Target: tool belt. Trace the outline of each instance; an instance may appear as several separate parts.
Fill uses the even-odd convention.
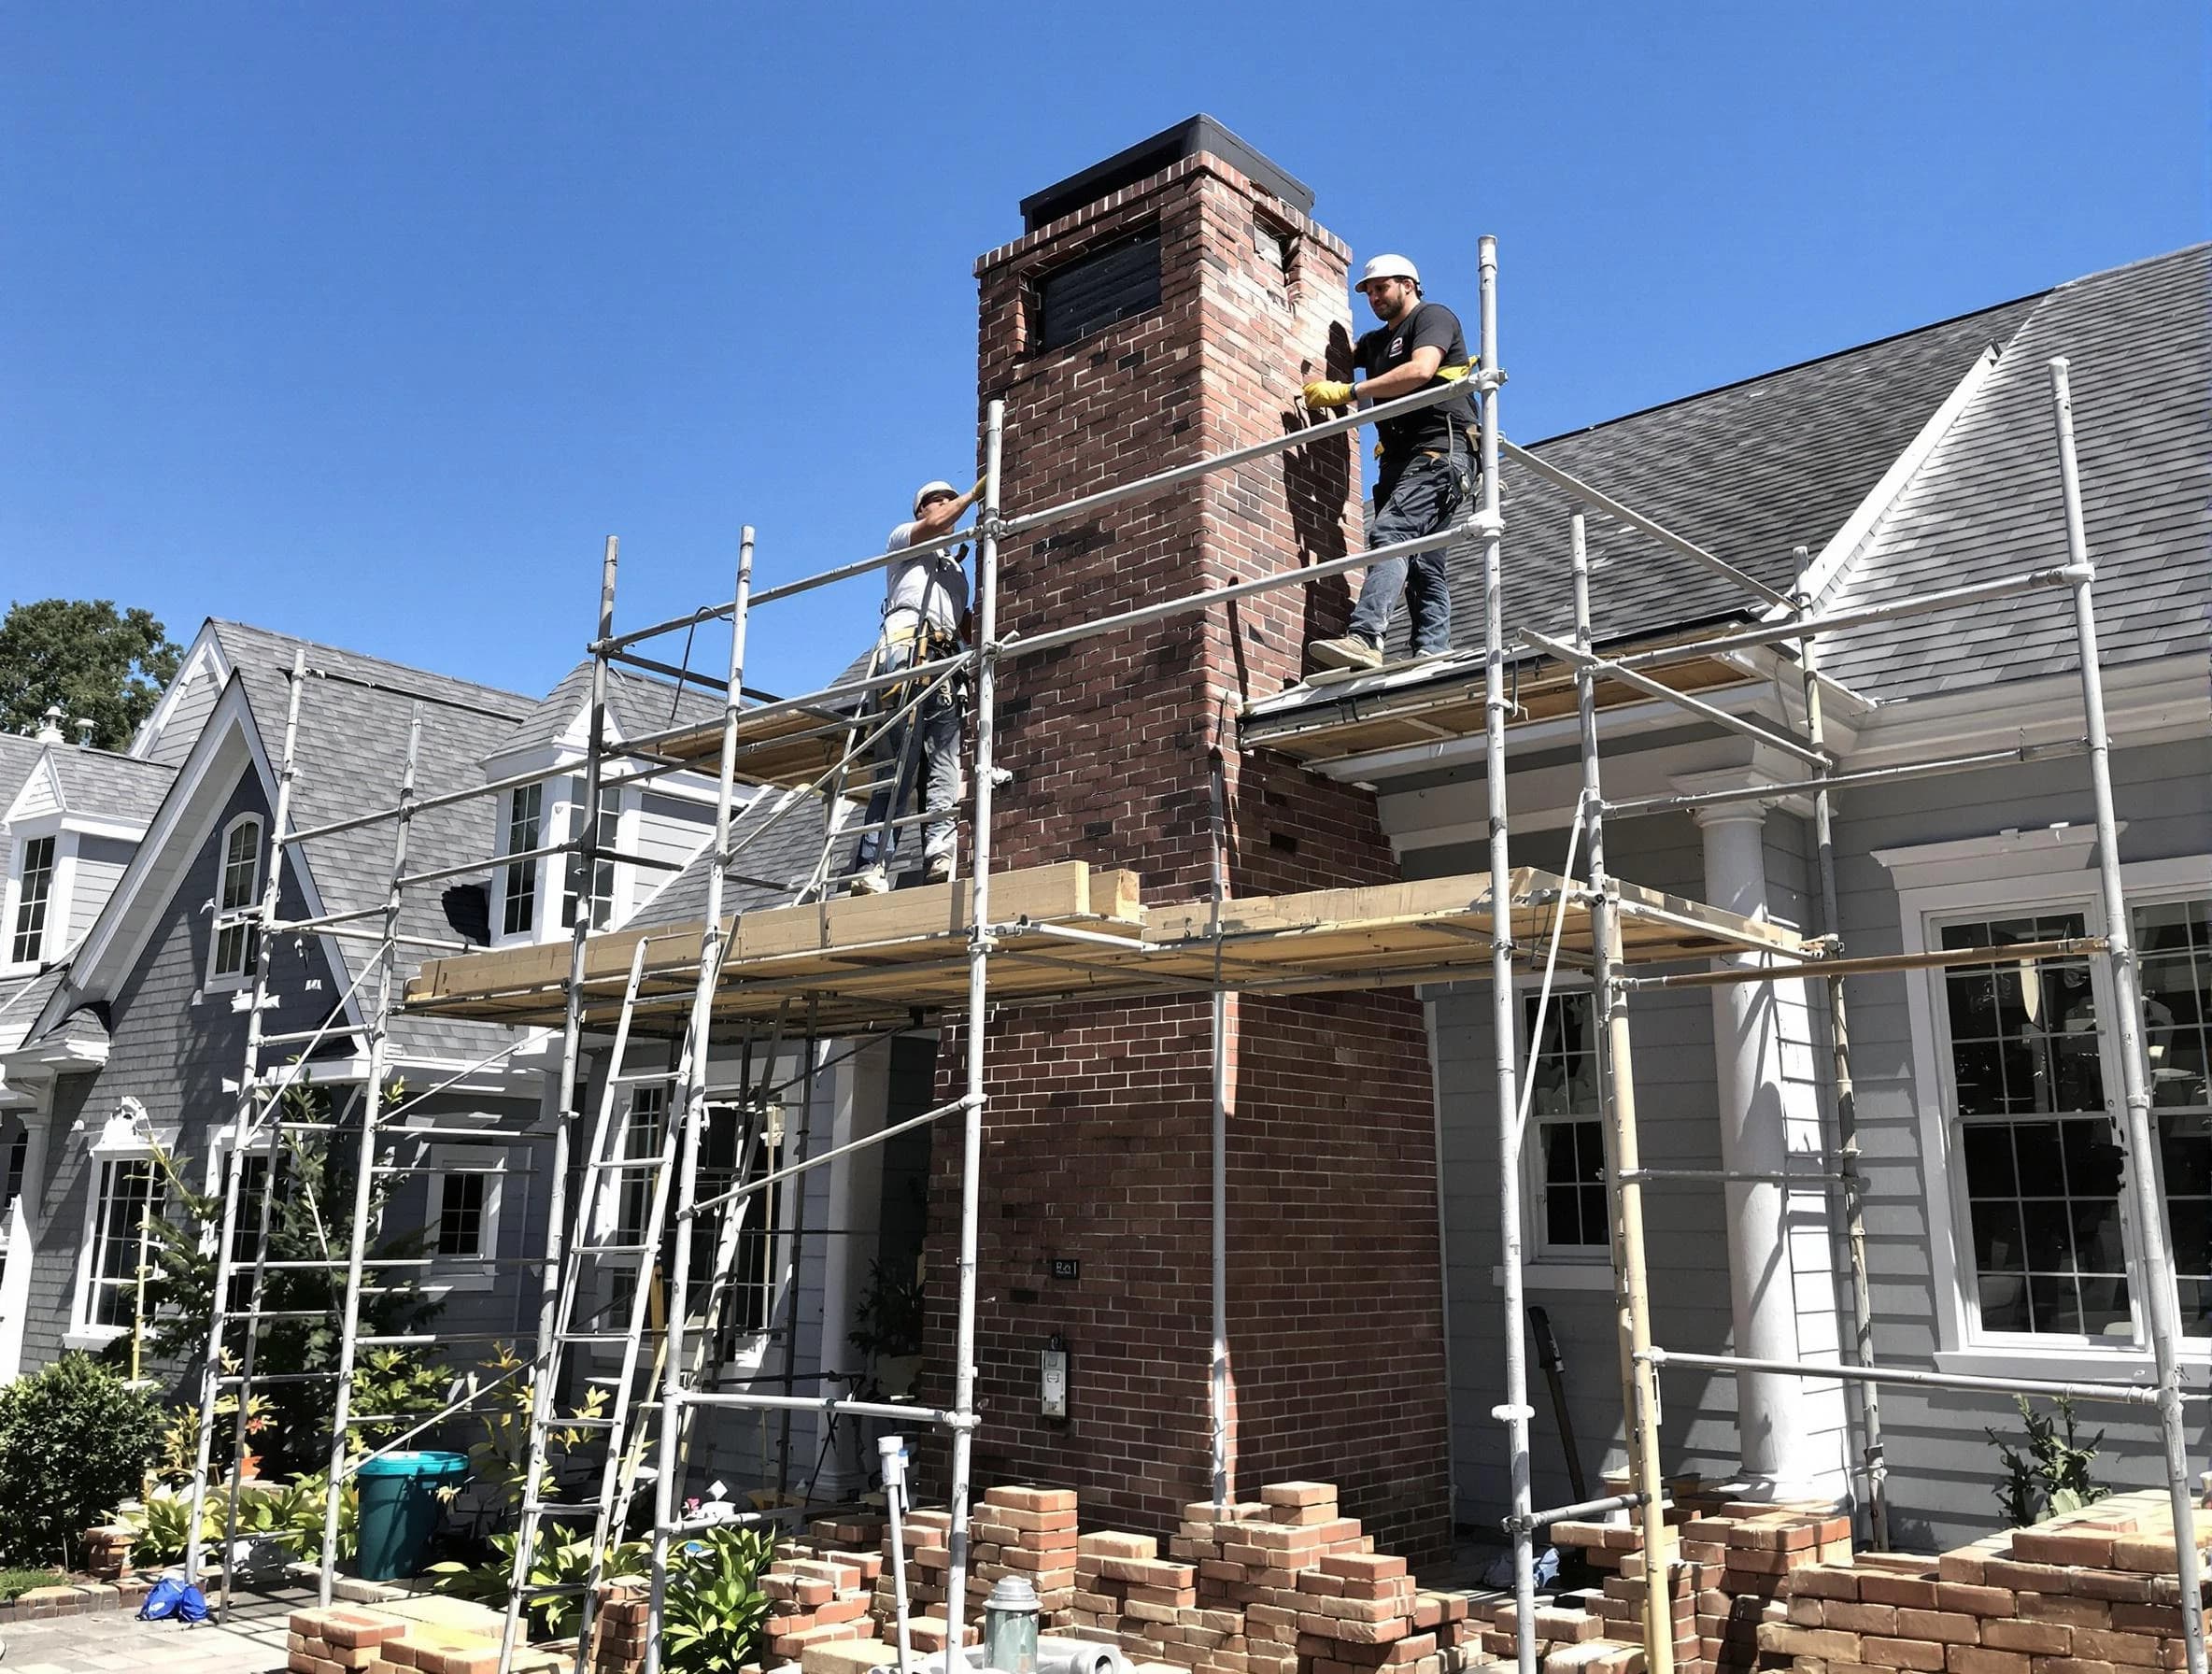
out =
[[[935,623],[917,611],[900,610],[886,617],[881,637],[879,663],[886,652],[904,652],[907,666],[935,660],[957,653],[962,648],[957,634]],[[884,706],[894,709],[908,701],[915,682],[901,681],[883,690]],[[951,685],[957,685],[960,677],[956,674]]]

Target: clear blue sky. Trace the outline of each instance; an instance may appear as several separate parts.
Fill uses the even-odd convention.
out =
[[[1198,110],[1212,112],[1315,188],[1317,216],[1365,255],[1397,248],[1418,259],[1436,296],[1472,299],[1475,234],[1499,235],[1507,430],[1531,439],[1999,301],[2207,234],[2206,30],[2198,4],[1501,5],[592,6],[393,4],[10,5],[0,26],[0,598],[102,595],[154,609],[180,641],[215,613],[535,693],[575,660],[590,629],[602,538],[621,535],[627,622],[727,595],[738,525],[757,523],[769,580],[873,549],[921,477],[961,477],[972,459],[975,254],[1019,232],[1018,198]],[[778,690],[815,682],[865,643],[875,613],[865,581],[759,620],[753,670]]]

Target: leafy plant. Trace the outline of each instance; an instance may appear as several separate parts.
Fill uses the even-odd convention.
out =
[[[149,1337],[155,1353],[191,1363],[205,1354],[213,1307],[222,1196],[195,1190],[174,1158],[157,1151],[167,1199],[181,1213],[149,1219]],[[354,1189],[353,1147],[333,1148],[327,1134],[284,1133],[273,1161],[266,1250],[270,1263],[326,1263],[343,1256]],[[257,1375],[333,1371],[339,1359],[345,1274],[334,1265],[268,1266],[259,1307],[288,1317],[262,1321],[255,1352]],[[273,1473],[291,1473],[323,1467],[336,1386],[327,1378],[294,1378],[271,1385],[264,1412],[249,1411],[249,1422],[265,1421],[262,1452]],[[442,1308],[400,1269],[384,1270],[377,1286],[361,1297],[360,1329],[363,1335],[397,1335],[419,1331]],[[359,1368],[403,1405],[362,1407],[377,1413],[425,1413],[443,1404],[417,1386],[424,1376],[395,1352],[380,1351]],[[286,1121],[330,1121],[330,1090],[295,1085],[281,1099]],[[428,1228],[418,1228],[381,1242],[366,1253],[374,1259],[406,1259],[428,1250]],[[350,1434],[353,1446],[369,1447],[400,1432],[403,1423],[359,1426]],[[240,1201],[241,1228],[249,1242],[259,1227],[261,1193]],[[380,1221],[393,1177],[385,1175],[371,1186],[371,1224]],[[222,1349],[226,1358],[242,1352],[250,1322],[238,1319]],[[251,1270],[242,1266],[234,1276],[241,1308]],[[388,1100],[404,1099],[405,1087],[396,1081],[387,1088]]]
[[[729,1674],[759,1659],[757,1652],[770,1602],[758,1585],[758,1575],[773,1558],[775,1538],[773,1529],[718,1527],[684,1540],[673,1551],[665,1595],[663,1645],[665,1665],[672,1674]]]
[[[130,1387],[116,1371],[81,1354],[73,1353],[0,1389],[0,1562],[33,1565],[45,1561],[72,1562],[85,1528],[100,1522],[139,1488],[160,1448],[161,1408],[149,1394]]]
[[[181,651],[167,636],[163,623],[143,608],[119,610],[112,601],[51,599],[13,603],[0,625],[0,731],[13,732],[29,729],[49,704],[60,704],[70,717],[93,721],[92,744],[101,749],[122,750],[177,674]]]
[[[575,1590],[588,1576],[593,1544],[588,1537],[563,1539],[549,1527],[542,1527],[526,1582],[525,1607],[532,1640],[564,1636],[580,1618],[580,1593]],[[474,1566],[449,1560],[429,1566],[437,1592],[473,1602],[504,1608],[519,1536],[510,1530],[491,1537],[492,1557]],[[607,1549],[602,1580],[642,1579],[647,1570],[647,1550],[643,1542],[621,1542]]]
[[[848,1336],[852,1344],[872,1358],[918,1355],[922,1348],[924,1315],[924,1286],[918,1280],[901,1281],[887,1275],[879,1262],[870,1261],[868,1282],[856,1306],[859,1327]]]
[[[2101,1430],[2084,1443],[2078,1440],[2072,1401],[2064,1396],[2053,1398],[2055,1417],[2037,1414],[2025,1397],[2014,1397],[2027,1434],[2026,1452],[2018,1451],[1993,1429],[1984,1430],[1999,1452],[2006,1475],[1992,1490],[2012,1527],[2025,1526],[2107,1497],[2110,1488],[2092,1480],[2090,1471],[2106,1434]]]
[[[154,1474],[162,1483],[189,1482],[195,1468],[200,1410],[196,1403],[187,1402],[172,1406],[160,1438],[160,1453]],[[266,1396],[249,1395],[246,1428],[249,1445],[268,1434],[275,1423]],[[216,1454],[220,1456],[238,1409],[235,1394],[219,1394],[216,1408]],[[235,1355],[225,1355],[222,1364],[224,1375],[235,1375],[240,1368]]]
[[[286,1484],[238,1484],[237,1538],[265,1537],[282,1540],[300,1555],[319,1553],[325,1512],[325,1476],[312,1473]],[[190,1530],[191,1492],[189,1486],[161,1485],[118,1513],[116,1522],[133,1532],[134,1561],[142,1566],[172,1563],[184,1555]],[[213,1548],[223,1539],[233,1487],[214,1482],[206,1490],[200,1527],[204,1546]],[[358,1490],[349,1479],[341,1492],[337,1557],[349,1560],[358,1550]]]
[[[480,1411],[486,1437],[469,1447],[473,1480],[483,1494],[486,1518],[503,1519],[520,1509],[528,1472],[529,1435],[535,1387],[533,1375],[523,1375],[528,1365],[507,1342],[495,1343],[492,1356],[482,1364],[482,1371],[506,1381]],[[571,1451],[598,1437],[598,1431],[558,1425],[549,1431],[547,1465],[530,1497],[548,1501],[559,1497],[558,1466],[552,1450]],[[608,1394],[603,1386],[591,1386],[573,1417],[595,1418],[603,1414]]]

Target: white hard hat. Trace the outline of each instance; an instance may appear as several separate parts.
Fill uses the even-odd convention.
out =
[[[934,495],[943,494],[957,498],[959,491],[953,484],[943,480],[931,480],[917,489],[914,498],[913,510],[915,516],[919,517],[924,507],[924,503]]]
[[[1420,280],[1417,270],[1409,259],[1397,254],[1382,254],[1368,260],[1354,289],[1363,291],[1369,282],[1383,278],[1404,278],[1419,286]]]

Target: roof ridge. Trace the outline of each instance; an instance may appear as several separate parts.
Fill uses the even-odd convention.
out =
[[[2179,247],[2174,249],[2144,257],[2063,281],[2052,287],[2048,294],[2115,277],[2141,268],[2212,250],[2212,238]]]
[[[531,706],[543,700],[528,694],[366,652],[360,651],[238,619],[211,617],[206,619],[220,628],[232,628],[262,635],[309,650],[332,653],[404,674],[442,681]],[[449,702],[453,700],[427,692],[417,694],[425,701]]]

